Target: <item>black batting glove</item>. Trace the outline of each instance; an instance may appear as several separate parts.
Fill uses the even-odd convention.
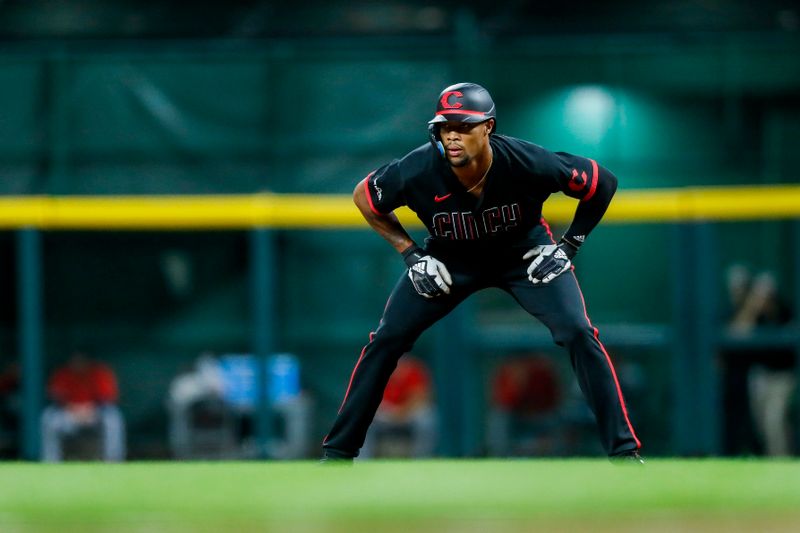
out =
[[[408,268],[408,276],[417,292],[424,297],[431,298],[444,294],[449,294],[452,281],[450,274],[444,264],[426,253],[416,245],[413,245],[403,253],[404,260]]]
[[[541,283],[545,285],[572,267],[571,259],[577,254],[578,248],[572,244],[562,239],[558,245],[542,245],[536,246],[527,252],[522,259],[528,259],[535,258],[527,270],[529,280],[535,285]]]

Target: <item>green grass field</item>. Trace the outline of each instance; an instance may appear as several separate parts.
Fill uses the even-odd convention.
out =
[[[322,466],[309,462],[285,463],[256,462],[214,463],[134,463],[114,465],[82,463],[52,465],[8,463],[0,466],[0,528],[1,532],[243,532],[260,531],[291,532],[409,532],[623,531],[800,531],[800,461],[712,460],[649,460],[645,466],[615,466],[602,459],[535,460],[379,461],[356,463],[354,467]]]

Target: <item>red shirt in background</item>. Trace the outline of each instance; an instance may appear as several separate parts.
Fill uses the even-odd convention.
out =
[[[531,357],[510,360],[504,363],[498,368],[493,381],[493,401],[495,406],[506,411],[512,411],[523,414],[532,414],[548,411],[556,407],[560,401],[560,390],[557,373],[551,361],[545,358]]]
[[[385,389],[382,402],[382,407],[392,408],[405,406],[410,400],[422,394],[427,394],[430,388],[430,378],[426,367],[421,361],[408,356],[404,356],[400,360]]]
[[[112,370],[106,365],[99,363],[90,363],[85,369],[77,370],[69,366],[63,367],[55,371],[48,384],[48,391],[53,399],[62,404],[95,404],[116,403],[118,396],[118,390],[116,378]]]

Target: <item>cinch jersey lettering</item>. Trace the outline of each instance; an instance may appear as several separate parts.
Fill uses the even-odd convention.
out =
[[[482,221],[479,225],[472,212],[444,212],[436,213],[433,217],[432,225],[435,237],[454,240],[474,240],[484,236],[510,230],[516,227],[520,216],[520,204],[514,204],[495,207],[482,211],[478,219]]]
[[[584,201],[594,196],[599,177],[597,164],[590,159],[561,152],[553,152],[530,142],[494,133],[489,139],[494,159],[480,197],[469,194],[453,172],[450,166],[428,142],[400,159],[378,168],[366,183],[371,207],[376,214],[386,214],[403,205],[408,206],[425,225],[430,235],[427,240],[453,243],[477,241],[529,244],[547,244],[552,242],[542,222],[541,213],[542,205],[550,194],[559,192]],[[447,106],[457,106],[456,95],[446,95]]]

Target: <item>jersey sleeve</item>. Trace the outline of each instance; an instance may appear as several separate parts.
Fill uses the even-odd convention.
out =
[[[591,159],[562,152],[551,152],[544,158],[540,171],[544,171],[553,188],[552,192],[562,192],[567,195],[585,202],[591,200],[595,195],[601,178],[597,162]]]
[[[395,209],[406,204],[402,177],[398,168],[398,162],[396,161],[379,168],[368,175],[365,181],[366,194],[371,210],[378,215],[384,215],[390,213]]]
[[[563,237],[577,247],[582,243],[603,217],[616,191],[618,183],[617,177],[607,169],[599,165],[595,160],[562,152],[551,152],[542,148],[533,161],[532,168],[538,183],[543,183],[551,193],[560,192],[580,200],[571,224]]]

